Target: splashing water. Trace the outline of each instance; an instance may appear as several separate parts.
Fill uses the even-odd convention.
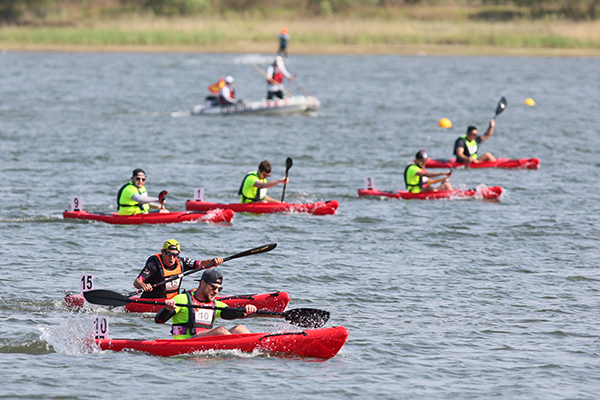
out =
[[[41,339],[45,340],[48,344],[52,346],[56,352],[64,354],[83,354],[99,352],[99,348],[95,343],[93,337],[93,316],[82,314],[78,314],[74,317],[70,317],[66,319],[58,326],[53,326],[45,325],[40,327],[41,335]]]

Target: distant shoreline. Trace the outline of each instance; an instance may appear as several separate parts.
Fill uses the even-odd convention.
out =
[[[165,18],[133,16],[129,18],[74,23],[63,26],[0,26],[0,50],[13,51],[117,52],[181,52],[204,53],[261,53],[274,54],[279,46],[277,36],[282,27],[286,27],[291,37],[288,46],[289,54],[374,55],[400,54],[404,55],[509,56],[590,57],[600,57],[600,21],[575,22],[569,21],[523,21],[499,22],[399,19],[365,19],[317,18],[289,21],[235,17],[210,19],[194,18]]]
[[[437,45],[345,45],[339,44],[323,45],[293,44],[288,47],[290,55],[381,55],[454,56],[492,56],[543,57],[600,57],[600,49],[580,48],[512,48],[493,46]],[[0,52],[73,52],[77,53],[96,52],[104,52],[117,53],[121,52],[140,53],[233,53],[237,54],[258,53],[275,53],[276,47],[271,44],[261,43],[242,42],[225,45],[221,44],[212,46],[191,46],[175,45],[171,46],[157,45],[89,45],[61,44],[36,44],[0,43]]]

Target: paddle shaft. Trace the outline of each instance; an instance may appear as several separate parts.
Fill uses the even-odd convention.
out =
[[[303,327],[312,328],[323,326],[329,320],[329,312],[315,309],[302,309],[294,309],[283,312],[257,310],[256,314],[261,315],[284,318],[292,324]],[[89,303],[107,306],[123,306],[132,303],[137,303],[157,305],[166,305],[166,301],[162,301],[147,299],[132,299],[113,291],[105,290],[91,290],[84,293],[84,297]],[[233,318],[241,318],[245,317],[245,307],[234,308],[232,307],[216,307],[201,305],[175,303],[175,306],[181,307],[211,309],[218,310],[229,310],[236,316]]]
[[[258,254],[270,251],[277,247],[277,243],[272,243],[267,245],[266,245],[247,250],[237,254],[223,258],[223,262],[225,262],[234,259],[254,254]],[[211,268],[215,266],[215,262],[211,262],[210,264],[172,276],[158,283],[152,284],[152,288],[154,289],[169,282],[176,280],[193,273],[203,270]],[[129,294],[131,296],[138,294],[144,290],[139,288],[138,290]]]
[[[312,98],[312,95],[305,90],[297,83],[296,83],[294,79],[292,82],[301,92],[307,96],[311,96]],[[294,76],[295,78],[297,74],[294,74]]]
[[[265,77],[271,84],[275,85],[279,85],[278,83],[271,78],[259,67],[255,64],[250,62],[249,64],[251,65]],[[294,96],[282,86],[282,90],[287,96],[292,97]]]
[[[292,159],[289,156],[286,160],[286,170],[285,177],[287,181],[288,175],[289,169],[290,169],[293,163]],[[288,183],[284,183],[284,187],[283,189],[281,202],[283,203],[284,201],[285,192],[287,184]]]

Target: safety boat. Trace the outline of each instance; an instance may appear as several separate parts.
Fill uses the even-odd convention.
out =
[[[120,215],[116,212],[100,213],[94,213],[83,210],[79,210],[63,211],[63,219],[71,219],[101,221],[112,224],[127,225],[150,224],[162,224],[177,223],[189,221],[215,223],[231,223],[235,213],[230,209],[223,208],[218,210],[212,210],[205,212],[200,212],[180,211],[165,213],[153,212],[145,214],[127,215]]]
[[[376,189],[358,189],[358,197],[369,196],[379,196],[395,198],[401,198],[406,200],[415,199],[425,200],[446,199],[462,199],[469,198],[490,200],[499,198],[503,192],[503,188],[499,186],[489,187],[482,187],[484,186],[471,189],[442,190],[440,191],[432,192],[410,193],[406,190],[396,191],[384,191]]]
[[[314,97],[310,96],[295,96],[287,98],[274,100],[268,100],[264,99],[260,101],[248,102],[240,102],[230,105],[216,105],[208,99],[204,105],[197,105],[192,108],[191,115],[233,115],[244,114],[281,115],[289,114],[310,113],[317,111],[321,105],[320,101]]]
[[[231,307],[243,307],[248,304],[253,304],[259,309],[280,312],[284,311],[290,300],[290,296],[285,292],[272,292],[273,293],[224,296],[217,296],[216,299],[225,303]],[[124,306],[125,312],[146,313],[153,313],[157,312],[165,306],[159,305],[132,302]],[[67,308],[80,309],[84,307],[85,300],[83,295],[79,294],[68,294],[64,297]],[[141,299],[139,295],[128,297],[133,300]],[[163,303],[166,300],[161,298],[148,300],[156,300]]]
[[[220,209],[229,209],[238,212],[242,212],[259,214],[293,212],[308,213],[316,215],[329,215],[334,214],[339,206],[338,200],[321,201],[313,203],[232,203],[228,204],[214,203],[202,201],[194,201],[190,200],[186,202],[186,210],[201,211],[208,211]]]
[[[456,169],[467,168],[495,168],[518,169],[539,169],[540,162],[539,158],[525,158],[519,159],[499,158],[494,161],[484,161],[477,163],[469,163],[458,162],[454,159],[427,159],[425,165],[426,168],[436,169],[437,168],[452,168]]]
[[[308,329],[300,331],[265,333],[253,333],[213,336],[178,340],[169,339],[165,340],[117,339],[95,339],[96,344],[103,350],[121,351],[128,350],[133,350],[166,357],[184,354],[197,353],[212,350],[236,350],[246,353],[258,351],[273,355],[311,357],[328,359],[336,355],[347,340],[349,332],[346,328],[341,326],[315,329]]]

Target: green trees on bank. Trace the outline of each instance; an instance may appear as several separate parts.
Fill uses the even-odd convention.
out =
[[[392,16],[408,16],[414,18],[427,18],[427,12],[419,12],[417,17],[408,11],[418,7],[430,9],[442,8],[447,9],[460,9],[468,19],[500,20],[557,18],[575,20],[595,20],[600,18],[600,0],[0,0],[0,21],[6,23],[28,23],[64,18],[77,20],[89,18],[111,18],[126,14],[148,14],[160,16],[181,16],[239,14],[270,17],[285,16],[301,17],[338,15],[353,17],[365,17],[386,18]]]

